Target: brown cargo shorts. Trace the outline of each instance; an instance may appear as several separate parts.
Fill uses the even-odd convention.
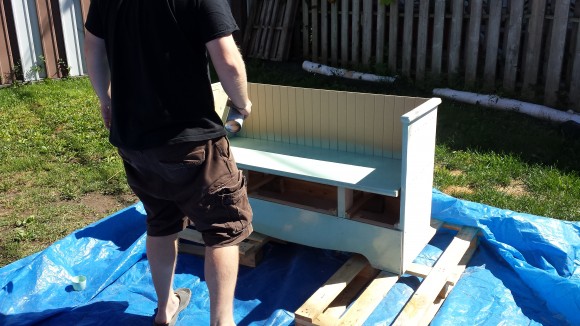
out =
[[[174,234],[184,229],[191,221],[202,235],[206,246],[219,247],[238,244],[252,233],[252,212],[247,195],[246,181],[242,171],[238,170],[226,136],[208,141],[178,143],[158,148],[142,150],[130,150],[118,148],[123,161],[129,185],[143,204],[147,214],[147,235],[152,236],[165,236]]]

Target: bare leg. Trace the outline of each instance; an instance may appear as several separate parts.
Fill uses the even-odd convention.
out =
[[[155,322],[160,323],[167,323],[173,316],[177,310],[179,304],[179,300],[173,290],[173,283],[175,268],[177,257],[177,234],[168,236],[156,237],[148,236],[146,245],[147,255],[151,269],[151,272],[156,293],[158,298],[158,310],[155,318]]]
[[[206,247],[205,254],[205,276],[210,295],[210,300],[211,326],[226,326],[235,325],[233,317],[233,302],[238,270],[239,252],[238,245],[225,247],[215,248]]]

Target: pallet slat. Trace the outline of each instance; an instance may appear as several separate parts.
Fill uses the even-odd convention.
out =
[[[395,283],[399,280],[400,276],[372,268],[364,257],[355,254],[317,291],[295,313],[295,324],[301,326],[312,325],[331,326],[362,325],[386,296]],[[449,225],[437,220],[431,220],[431,227],[438,229],[442,227],[458,231],[454,238],[438,259],[434,266],[426,266],[413,263],[406,273],[424,278],[419,287],[393,323],[395,325],[428,325],[439,309],[448,295],[460,278],[477,247],[477,238],[478,230],[474,228]]]

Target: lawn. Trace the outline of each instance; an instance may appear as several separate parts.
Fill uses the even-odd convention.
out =
[[[0,206],[0,267],[42,249],[71,232],[108,215],[137,201],[125,183],[121,160],[107,140],[107,134],[100,119],[98,105],[87,78],[73,78],[64,80],[52,80],[0,89]],[[566,138],[558,125],[510,112],[497,111],[444,100],[439,109],[434,187],[453,196],[502,208],[577,222],[580,218],[580,139]],[[316,75],[302,70],[299,63],[277,63],[253,61],[248,63],[249,81],[256,82],[363,92],[429,97],[430,90],[401,82],[391,85],[371,83]]]

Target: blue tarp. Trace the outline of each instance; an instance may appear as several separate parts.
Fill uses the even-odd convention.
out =
[[[475,226],[482,229],[480,244],[463,275],[433,320],[432,325],[580,325],[580,223],[562,221],[505,210],[453,198],[434,190],[432,216],[437,219],[459,225]],[[141,204],[136,204],[76,232],[55,243],[43,251],[15,262],[0,269],[0,325],[150,325],[156,301],[145,253],[145,236],[144,212]],[[235,319],[239,325],[292,325],[294,312],[349,258],[349,254],[291,244],[268,243],[264,249],[264,258],[257,268],[241,267],[235,297]],[[189,287],[193,292],[192,302],[180,316],[179,325],[209,325],[209,300],[203,274],[203,260],[199,257],[181,254],[178,261],[175,282],[176,287]],[[420,279],[404,274],[364,325],[389,325],[420,283]],[[440,230],[417,259],[420,263],[433,263],[454,235],[454,231]],[[73,291],[70,278],[80,274],[88,276],[87,286],[84,291]]]

